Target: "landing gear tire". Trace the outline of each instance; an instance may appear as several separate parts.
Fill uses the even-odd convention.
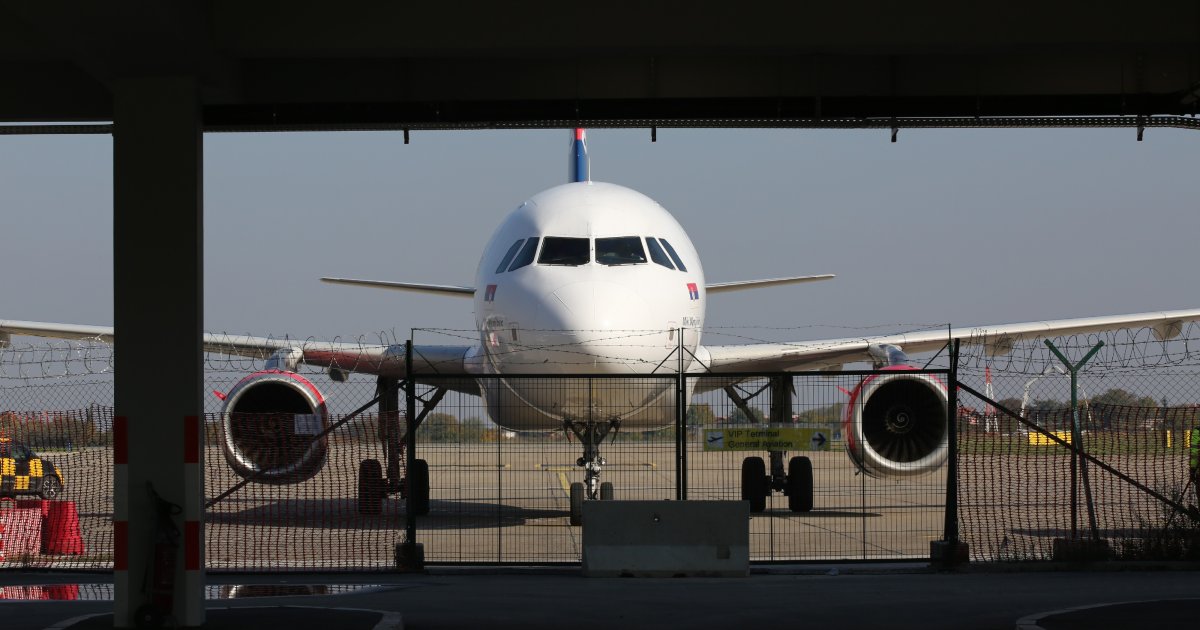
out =
[[[383,488],[382,467],[379,461],[374,459],[368,459],[360,462],[358,474],[358,512],[363,515],[379,515],[382,511]]]
[[[788,468],[787,485],[788,506],[792,512],[810,512],[813,508],[813,474],[811,461],[808,457],[798,456],[790,459]]]
[[[741,491],[742,499],[750,502],[750,512],[755,513],[764,512],[766,505],[766,500],[769,490],[766,473],[766,466],[764,460],[759,457],[751,457],[743,459],[741,475]]]
[[[610,501],[614,499],[614,485],[610,482],[603,482],[600,486],[600,500],[606,501]]]
[[[582,509],[585,496],[585,488],[583,483],[580,482],[570,483],[569,489],[570,505],[570,524],[573,526],[581,525],[582,519]]]
[[[430,482],[429,467],[427,461],[422,459],[416,459],[408,473],[408,491],[412,493],[413,514],[418,515],[424,515],[430,512]]]

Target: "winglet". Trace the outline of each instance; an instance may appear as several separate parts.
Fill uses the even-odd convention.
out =
[[[570,158],[569,177],[569,182],[590,182],[590,163],[587,152],[586,141],[586,130],[577,127],[574,131]]]

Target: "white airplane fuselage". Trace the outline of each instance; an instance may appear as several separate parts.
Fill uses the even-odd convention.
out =
[[[485,377],[478,380],[491,417],[498,425],[511,430],[556,430],[567,420],[576,422],[620,420],[622,428],[647,429],[669,425],[674,419],[674,373],[690,370],[699,347],[705,308],[705,280],[698,254],[680,224],[657,202],[631,189],[607,183],[579,182],[557,186],[536,195],[509,213],[486,246],[476,274],[474,304],[479,343],[468,356],[468,370]],[[499,375],[544,375],[605,375],[589,379],[494,378]],[[663,379],[622,378],[618,376],[662,374]]]

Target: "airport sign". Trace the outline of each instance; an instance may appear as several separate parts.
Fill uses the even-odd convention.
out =
[[[830,427],[807,427],[756,426],[741,428],[705,428],[703,451],[824,451],[829,450],[833,432]]]

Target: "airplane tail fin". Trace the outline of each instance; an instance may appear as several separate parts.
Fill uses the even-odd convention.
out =
[[[590,169],[590,163],[587,152],[586,141],[586,131],[580,127],[574,130],[571,150],[569,172],[569,182],[591,182]]]

